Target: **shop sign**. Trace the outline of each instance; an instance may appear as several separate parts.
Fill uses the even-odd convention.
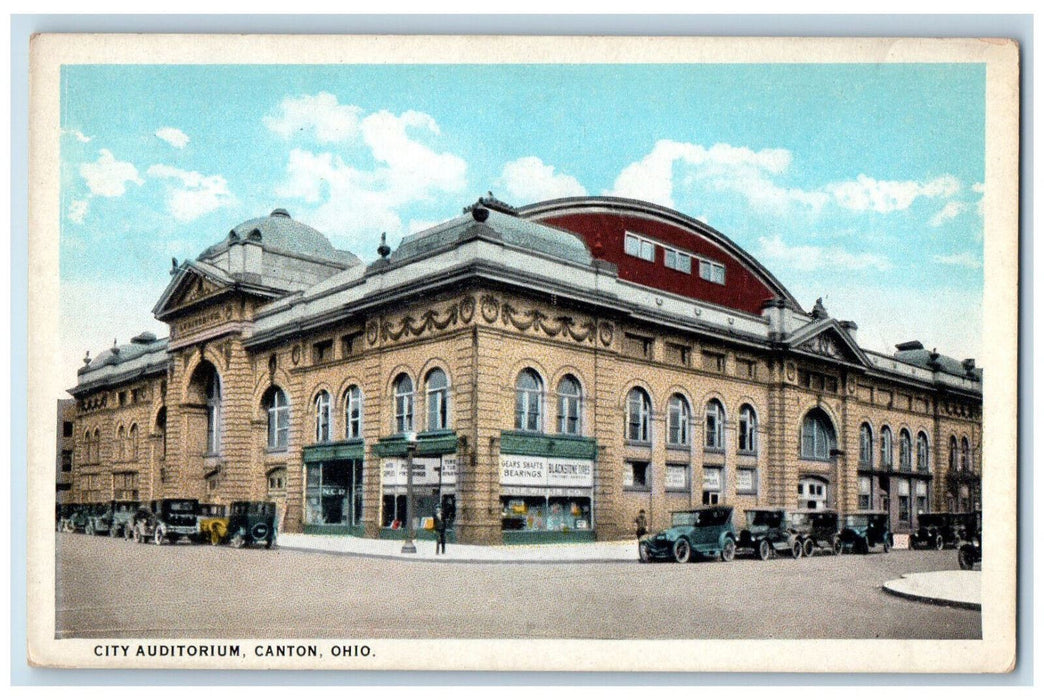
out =
[[[665,488],[669,490],[686,490],[688,486],[687,479],[687,475],[688,467],[684,466],[668,466],[666,470],[665,479]]]
[[[434,486],[439,484],[440,470],[441,466],[441,485],[456,485],[457,461],[456,455],[440,457],[417,457],[413,459],[413,482],[415,486]],[[382,481],[385,486],[407,486],[407,480],[406,459],[384,459],[382,463]]]
[[[722,470],[718,468],[707,468],[705,467],[703,471],[703,490],[709,490],[720,491],[722,487]]]
[[[584,488],[593,486],[593,460],[553,458],[512,455],[500,455],[500,483],[505,486],[527,486],[561,488],[577,487]]]
[[[755,480],[755,471],[752,469],[738,469],[736,472],[736,489],[740,492],[752,492],[756,491]]]

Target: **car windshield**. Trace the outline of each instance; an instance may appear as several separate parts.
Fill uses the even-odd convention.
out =
[[[192,501],[170,501],[167,506],[170,512],[183,513],[191,513],[195,511],[196,507],[196,503]]]
[[[760,526],[773,527],[778,527],[782,520],[782,513],[779,511],[747,511],[746,515],[748,527]]]
[[[687,526],[693,526],[699,524],[699,513],[687,512],[677,512],[672,514],[672,527]]]
[[[922,514],[918,516],[918,523],[922,526],[936,526],[945,525],[949,517],[941,514]]]
[[[847,515],[845,521],[846,527],[865,527],[868,525],[869,519],[867,515]]]

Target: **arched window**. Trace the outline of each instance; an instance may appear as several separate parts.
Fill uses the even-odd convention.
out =
[[[319,392],[315,399],[315,443],[322,443],[329,442],[331,433],[331,407],[330,394],[324,390]]]
[[[220,452],[221,432],[221,394],[220,381],[216,371],[211,371],[207,379],[206,390],[206,407],[207,423],[206,450],[208,454],[216,455]]]
[[[961,441],[960,462],[960,471],[968,471],[971,467],[969,442],[967,437],[962,437]]]
[[[651,442],[650,420],[651,416],[651,402],[649,396],[642,388],[635,387],[630,390],[627,399],[627,414],[626,439],[631,441],[644,442]]]
[[[92,460],[92,438],[89,430],[85,432],[83,439],[83,461],[89,464]]]
[[[92,461],[96,463],[100,461],[100,429],[96,428],[93,434],[93,457]]]
[[[926,472],[930,471],[928,438],[924,432],[919,432],[917,436],[917,467],[918,471]]]
[[[900,469],[904,471],[909,471],[912,465],[911,454],[911,439],[909,431],[904,428],[900,430],[899,443],[899,457]]]
[[[133,423],[129,430],[129,459],[135,461],[138,459],[138,425]]]
[[[346,439],[357,439],[362,437],[363,396],[360,388],[356,385],[350,385],[346,391],[344,398]]]
[[[757,417],[753,407],[748,404],[743,404],[740,409],[739,420],[739,425],[738,448],[740,452],[749,453],[757,453]]]
[[[951,436],[949,443],[949,467],[951,471],[956,472],[958,469],[959,464],[958,459],[958,448],[956,436]]]
[[[558,411],[557,420],[557,432],[562,434],[575,435],[581,435],[581,420],[582,390],[579,382],[574,376],[567,374],[560,380],[556,390]]]
[[[872,429],[868,423],[863,423],[860,427],[860,441],[859,466],[868,468],[872,468],[873,462],[873,444]]]
[[[115,458],[118,460],[123,460],[125,456],[125,429],[121,424],[117,429],[115,441]]]
[[[435,368],[428,373],[426,380],[427,408],[427,430],[446,430],[449,426],[449,394],[448,390],[449,384],[446,373],[441,369]]]
[[[671,396],[668,403],[668,425],[667,442],[671,445],[688,447],[691,442],[690,436],[691,414],[689,405],[685,397],[676,393]]]
[[[883,426],[881,430],[880,463],[881,469],[891,469],[893,465],[893,437],[892,432],[889,426]]]
[[[541,378],[534,370],[528,368],[520,372],[516,381],[515,428],[519,430],[532,431],[542,431],[543,427],[543,384]]]
[[[836,444],[836,435],[832,423],[826,413],[820,409],[812,409],[805,417],[802,424],[801,445],[800,451],[802,459],[829,460]]]
[[[290,406],[285,392],[278,387],[273,386],[266,392],[264,403],[267,413],[267,442],[269,450],[281,450],[288,448],[288,441],[290,418]]]
[[[712,399],[706,403],[705,420],[705,449],[719,450],[724,449],[724,431],[725,413],[722,404],[716,399]]]
[[[165,459],[167,448],[166,413],[166,407],[162,406],[158,411],[156,419],[156,430],[159,434],[161,439],[160,446],[160,459]]]
[[[412,380],[406,373],[398,375],[394,383],[394,411],[395,429],[397,433],[413,432],[413,415],[414,393]]]

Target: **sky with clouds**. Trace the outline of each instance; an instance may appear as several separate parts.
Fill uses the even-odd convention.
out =
[[[452,217],[488,190],[515,206],[563,196],[612,195],[648,200],[706,221],[761,260],[807,309],[821,296],[832,316],[857,321],[862,346],[891,353],[895,343],[915,339],[961,359],[981,352],[985,70],[976,64],[856,65],[723,65],[64,66],[62,72],[60,300],[65,384],[71,387],[86,348],[94,354],[143,330],[166,334],[150,311],[169,280],[170,258],[195,257],[240,222],[281,207],[369,262],[384,231],[393,247],[404,235]]]

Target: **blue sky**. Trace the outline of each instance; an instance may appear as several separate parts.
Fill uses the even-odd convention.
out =
[[[835,65],[703,65],[123,66],[64,66],[61,98],[61,314],[65,386],[72,386],[85,349],[97,352],[142,330],[166,334],[149,312],[167,282],[171,257],[194,257],[240,222],[282,207],[366,260],[373,260],[382,230],[394,246],[404,234],[451,217],[488,190],[516,206],[558,196],[611,194],[655,201],[706,221],[760,259],[808,309],[821,296],[832,315],[858,322],[860,344],[882,352],[913,338],[961,359],[981,353],[985,68],[977,64]]]

